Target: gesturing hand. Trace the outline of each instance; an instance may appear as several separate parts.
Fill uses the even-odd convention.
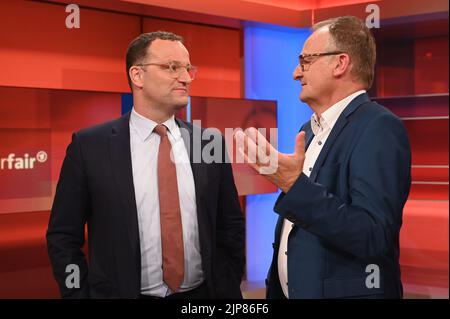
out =
[[[252,127],[247,130],[245,134],[243,131],[237,131],[234,135],[235,140],[237,145],[243,145],[243,147],[238,147],[238,151],[244,158],[246,163],[286,193],[294,183],[302,172],[305,158],[305,132],[302,131],[297,134],[294,153],[290,154],[279,153],[265,138],[259,131]]]

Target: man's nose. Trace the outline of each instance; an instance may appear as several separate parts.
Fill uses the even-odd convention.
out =
[[[303,72],[300,64],[298,64],[294,70],[293,73],[293,78],[294,80],[298,80],[299,82],[303,76]]]
[[[192,82],[192,78],[191,78],[189,73],[186,68],[182,68],[182,70],[179,76],[178,77],[178,81],[189,84]]]

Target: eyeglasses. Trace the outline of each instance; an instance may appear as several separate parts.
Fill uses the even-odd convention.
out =
[[[170,61],[166,63],[152,63],[136,64],[136,66],[140,66],[142,67],[150,65],[155,65],[167,70],[169,70],[168,71],[172,78],[176,79],[180,77],[184,68],[187,72],[191,80],[194,80],[197,72],[197,68],[196,67],[189,64],[185,65],[175,61]]]
[[[310,65],[320,57],[325,56],[336,55],[344,53],[346,53],[342,51],[334,51],[330,52],[319,53],[307,54],[300,54],[299,57],[299,65],[300,65],[303,72],[308,71]]]

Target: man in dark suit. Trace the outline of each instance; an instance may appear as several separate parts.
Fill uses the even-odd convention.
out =
[[[406,131],[400,119],[382,106],[370,100],[366,92],[371,86],[374,75],[375,53],[375,41],[367,27],[355,17],[341,17],[321,22],[314,26],[314,31],[305,43],[293,76],[303,85],[300,98],[310,106],[314,112],[311,120],[304,124],[296,138],[295,152],[291,154],[282,154],[267,146],[267,155],[278,157],[278,165],[275,173],[264,173],[266,177],[282,190],[274,208],[279,217],[276,228],[273,258],[267,281],[267,298],[402,298],[402,288],[399,261],[399,234],[402,223],[402,211],[410,190],[411,179],[410,175],[411,153]],[[252,129],[248,134],[238,133],[235,138],[246,141],[244,153],[257,146],[264,151],[267,141]],[[258,171],[265,166],[263,161],[257,160],[250,165]]]
[[[141,35],[131,42],[127,51],[126,66],[129,83],[133,93],[134,109],[119,119],[75,133],[67,150],[56,192],[47,233],[48,250],[54,273],[63,297],[85,298],[242,298],[240,284],[244,269],[245,257],[244,253],[245,227],[230,164],[225,162],[225,148],[222,137],[212,136],[211,139],[219,140],[222,163],[198,160],[194,153],[212,140],[194,140],[202,134],[199,128],[175,118],[175,112],[188,104],[189,86],[195,75],[195,68],[190,64],[189,55],[179,36],[166,32],[154,32]],[[88,259],[83,252],[86,223],[88,234]],[[73,276],[79,274],[79,283]]]

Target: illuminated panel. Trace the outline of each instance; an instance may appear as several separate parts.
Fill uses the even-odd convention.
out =
[[[110,93],[21,88],[0,87],[0,214],[17,212],[42,211],[50,210],[62,163],[73,132],[116,118],[120,116],[121,98],[120,94]],[[34,157],[33,168],[29,165]],[[29,168],[25,167],[27,160]],[[24,165],[21,169],[21,160]]]
[[[295,137],[301,125],[309,119],[312,112],[307,106],[299,101],[299,96],[301,88],[300,84],[292,79],[292,74],[298,62],[298,55],[301,51],[304,42],[310,33],[309,29],[301,29],[281,27],[259,24],[248,24],[244,31],[245,87],[245,97],[251,99],[277,100],[277,108],[278,146],[281,152],[294,152]],[[273,251],[272,246],[275,225],[278,215],[273,212],[273,206],[277,196],[277,192],[272,194],[247,196],[246,207],[247,249],[247,280],[262,282],[266,277]]]
[[[51,196],[51,159],[49,155],[51,154],[50,146],[51,132],[49,129],[0,129],[0,199],[8,199],[34,197],[42,197]]]

